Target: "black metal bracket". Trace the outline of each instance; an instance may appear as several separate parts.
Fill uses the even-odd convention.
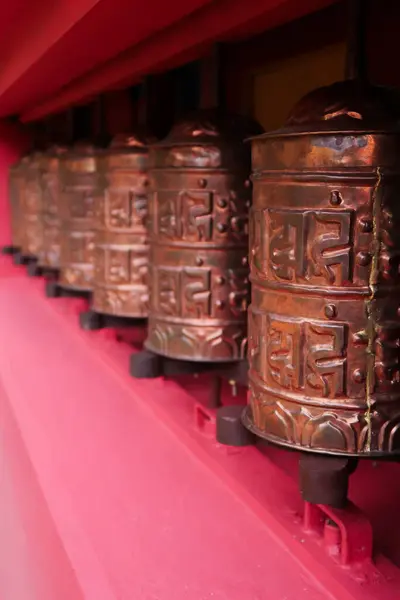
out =
[[[115,329],[131,327],[142,327],[147,323],[147,319],[141,318],[128,318],[119,316],[103,314],[92,310],[89,310],[81,313],[79,319],[81,328],[85,330],[98,330],[106,328],[113,328]]]
[[[41,267],[39,265],[37,261],[32,261],[27,264],[27,275],[30,277],[39,277],[43,275],[43,271]]]
[[[225,363],[199,362],[167,358],[147,350],[142,351],[131,355],[130,364],[130,373],[132,377],[146,379],[156,378],[161,376],[170,377],[175,377],[185,375],[211,374],[209,393],[210,391],[208,406],[214,408],[221,406],[221,390],[222,380],[228,380],[234,385],[240,385],[247,386],[248,376],[247,378],[248,366],[247,361],[241,360],[235,362]]]
[[[303,452],[300,457],[299,466],[299,479],[300,489],[303,499],[308,502],[315,504],[323,504],[331,506],[335,508],[344,508],[347,503],[349,477],[355,470],[358,463],[357,459],[353,458],[336,456],[320,455]]]
[[[218,408],[216,414],[216,438],[219,443],[224,445],[238,447],[246,446],[255,444],[256,438],[243,424],[242,417],[244,406],[240,405],[226,405]]]
[[[12,256],[21,251],[20,250],[18,247],[11,245],[6,245],[1,248],[1,254],[4,255]]]
[[[48,279],[55,280],[55,282],[58,278],[59,272],[57,269],[53,268],[40,266],[37,261],[30,261],[27,266],[27,275],[30,277],[44,277]]]
[[[13,253],[13,263],[17,266],[26,266],[33,262],[36,263],[37,259],[36,257],[22,254],[20,250],[17,250],[17,251]]]
[[[62,286],[55,280],[46,281],[45,292],[46,297],[51,298],[68,297],[77,298],[81,298],[85,299],[90,300],[91,296],[91,292],[89,291],[77,290],[66,288]]]
[[[130,374],[136,378],[154,378],[162,376],[170,377],[184,375],[192,375],[206,373],[213,373],[225,379],[234,379],[238,384],[247,385],[247,374],[248,368],[247,361],[243,360],[232,362],[219,363],[211,362],[201,362],[168,358],[152,352],[148,350],[143,351],[132,355],[130,363]]]

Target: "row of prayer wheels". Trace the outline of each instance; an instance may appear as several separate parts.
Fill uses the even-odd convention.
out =
[[[236,361],[243,357],[249,294],[248,251],[248,212],[251,200],[250,173],[250,146],[243,143],[244,138],[260,131],[259,126],[245,118],[218,115],[212,111],[202,111],[193,118],[176,125],[164,141],[152,144],[138,136],[117,136],[106,150],[87,144],[76,144],[72,149],[56,148],[24,158],[11,172],[13,242],[27,258],[36,257],[39,268],[59,270],[58,284],[62,289],[91,294],[91,309],[94,314],[129,319],[149,318],[147,348],[171,358],[196,361]]]
[[[400,171],[400,110],[391,91],[356,81],[346,81],[311,93],[294,108],[283,130],[261,135],[258,125],[248,119],[204,112],[177,124],[164,141],[155,143],[136,136],[116,138],[107,150],[85,145],[28,156],[12,169],[11,190],[14,244],[26,255],[35,255],[42,266],[59,269],[59,286],[91,293],[92,312],[128,319],[148,317],[147,349],[161,356],[187,361],[227,363],[244,359],[246,344],[249,369],[249,403],[243,419],[251,432],[274,443],[311,452],[349,457],[383,457],[399,455],[400,447]],[[250,180],[252,149],[253,190]],[[242,141],[252,135],[251,144]],[[251,280],[251,305],[248,309]]]

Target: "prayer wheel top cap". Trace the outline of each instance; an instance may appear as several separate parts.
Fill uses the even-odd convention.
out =
[[[21,157],[9,167],[11,168],[9,169],[13,170],[17,169],[28,164],[29,158],[29,156],[25,155]]]
[[[101,152],[102,149],[97,146],[93,142],[85,140],[76,142],[68,151],[68,154],[77,157],[88,157]]]
[[[296,104],[289,115],[284,127],[277,131],[266,133],[263,137],[318,133],[325,134],[329,132],[354,133],[370,132],[395,133],[400,132],[400,99],[394,90],[387,87],[375,86],[362,81],[354,80],[346,80],[327,86],[318,88],[305,96]]]
[[[231,140],[236,142],[244,139],[249,136],[259,134],[262,130],[258,123],[251,119],[239,115],[222,113],[217,110],[210,109],[197,111],[180,120],[175,124],[166,138],[153,146],[160,147],[203,145],[214,145],[225,144]]]
[[[68,150],[67,146],[59,144],[54,144],[47,150],[46,155],[50,157],[58,157],[66,153]]]
[[[138,131],[139,132],[120,134],[116,135],[112,140],[109,147],[110,149],[131,152],[135,150],[142,151],[146,151],[149,145],[155,142],[154,138],[144,132]]]
[[[29,157],[29,161],[27,161],[27,164],[31,167],[35,168],[40,166],[43,158],[45,155],[45,153],[41,151],[34,151]]]

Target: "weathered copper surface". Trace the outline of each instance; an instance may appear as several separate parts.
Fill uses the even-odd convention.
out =
[[[103,188],[101,171],[99,165],[102,153],[91,144],[81,144],[76,146],[61,157],[60,162],[61,187],[60,202],[61,231],[60,240],[60,262],[61,266],[59,282],[62,287],[80,291],[91,291],[93,280],[94,224],[94,208]]]
[[[398,115],[389,91],[346,82],[313,92],[296,107],[283,130],[253,139],[253,203],[250,222],[250,258],[252,298],[249,314],[249,405],[244,422],[259,435],[277,443],[306,450],[354,455],[382,455],[400,452],[400,202],[400,133],[397,124]]]
[[[147,283],[148,261],[148,243],[146,227],[148,179],[147,175],[148,159],[147,140],[141,136],[117,136],[103,159],[105,193],[97,197],[96,210],[94,262],[95,270],[93,285],[92,308],[95,312],[126,317],[146,317],[148,313],[148,288]]]
[[[243,144],[243,139],[251,132],[259,132],[260,128],[253,122],[241,117],[218,116],[208,110],[176,125],[166,140],[151,149],[151,176],[154,193],[150,203],[150,302],[149,329],[146,347],[154,352],[173,358],[200,361],[232,361],[241,359],[247,331],[246,316],[249,290],[247,257],[248,249],[248,210],[251,198],[249,177],[250,165],[249,145]]]
[[[61,188],[60,175],[60,158],[66,151],[65,147],[55,146],[42,155],[41,185],[43,197],[42,206],[42,217],[43,231],[42,246],[38,257],[39,265],[46,268],[60,269],[60,236],[61,230],[60,207],[60,192]]]
[[[23,255],[28,257],[37,257],[41,251],[43,240],[43,225],[42,221],[43,199],[41,184],[41,168],[42,152],[34,152],[24,160],[22,175],[23,178],[22,191],[20,198],[21,204],[20,203],[21,210],[19,222],[20,224],[19,237],[21,250]]]
[[[28,157],[24,157],[19,161],[11,166],[9,173],[9,197],[10,207],[11,233],[12,243],[15,248],[21,248],[21,235],[22,203],[22,196],[24,189],[24,171],[28,161]]]

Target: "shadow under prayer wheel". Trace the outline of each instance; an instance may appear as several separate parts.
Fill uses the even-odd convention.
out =
[[[149,251],[146,226],[148,179],[147,175],[148,159],[147,140],[139,136],[117,136],[105,153],[102,163],[105,193],[97,197],[95,210],[94,269],[93,291],[91,309],[100,314],[131,318],[145,318],[148,313],[148,288],[147,279]]]
[[[43,199],[42,206],[42,215],[43,233],[42,246],[38,258],[39,266],[45,268],[59,270],[60,266],[60,237],[61,233],[60,200],[61,185],[60,174],[60,159],[67,150],[62,147],[54,146],[44,153],[42,159],[42,168],[41,179]]]
[[[248,212],[251,200],[250,177],[250,146],[243,143],[244,137],[261,132],[259,125],[244,117],[224,115],[211,111],[203,111],[175,125],[168,137],[151,148],[151,185],[153,194],[149,206],[150,264],[150,305],[148,335],[145,345],[148,350],[170,358],[197,361],[230,362],[243,358],[247,332],[247,305],[249,297],[248,264]]]
[[[77,144],[74,148],[63,155],[60,160],[61,191],[60,200],[61,233],[60,238],[60,266],[59,285],[63,288],[77,292],[91,292],[93,283],[94,261],[94,212],[96,203],[102,192],[103,187],[100,163],[102,151],[90,144]]]
[[[389,91],[348,80],[310,93],[296,106],[283,129],[253,139],[253,203],[250,220],[250,261],[252,296],[249,312],[249,404],[243,421],[254,433],[275,443],[307,451],[348,456],[384,456],[398,454],[400,449],[400,236],[400,132],[398,126],[398,110]]]
[[[23,179],[22,192],[20,197],[21,203],[21,214],[18,220],[21,226],[19,235],[21,252],[24,257],[31,258],[37,258],[42,249],[43,241],[43,224],[42,220],[43,208],[43,197],[41,183],[42,152],[34,152],[28,157],[23,167]]]

